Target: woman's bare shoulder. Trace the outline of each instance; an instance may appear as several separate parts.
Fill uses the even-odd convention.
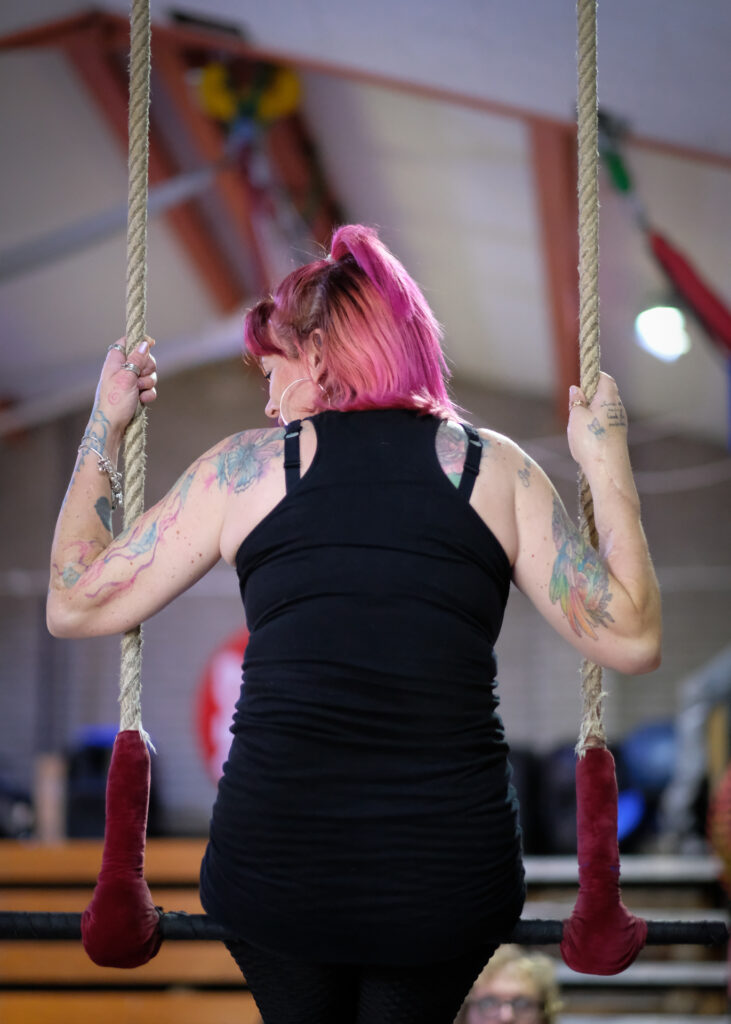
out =
[[[531,463],[530,459],[515,441],[508,436],[490,428],[479,428],[478,432],[482,442],[483,448],[482,457],[484,466],[489,466],[491,479],[495,482],[496,476],[504,479],[506,483],[515,482]]]
[[[506,458],[514,458],[519,457],[523,454],[522,450],[516,442],[508,436],[490,428],[480,427],[478,432],[483,443],[483,447],[487,447],[492,452]]]
[[[527,456],[512,439],[490,428],[476,427],[482,444],[481,458],[483,467],[489,460],[491,473],[502,472],[515,474],[520,471]],[[455,420],[444,420],[439,427],[436,444],[440,462],[447,475],[460,474],[465,461],[468,443],[468,437],[462,424]]]

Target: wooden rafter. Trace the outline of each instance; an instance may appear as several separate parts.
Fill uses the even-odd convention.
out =
[[[118,52],[119,29],[116,21],[96,12],[43,26],[0,40],[0,50],[24,45],[60,48],[70,62],[120,144],[126,151],[128,126],[127,101],[127,80]],[[229,312],[239,306],[247,290],[233,269],[193,200],[169,209],[165,216],[217,308],[222,312]],[[180,170],[162,144],[152,123],[150,131],[149,179],[152,186],[176,177]]]
[[[104,26],[97,24],[78,33],[68,33],[62,37],[62,48],[104,116],[113,133],[126,151],[127,143],[127,83],[123,72],[104,38]],[[232,311],[241,301],[244,292],[241,283],[233,276],[228,263],[193,203],[188,202],[169,210],[166,217],[218,307],[225,312]],[[174,177],[178,170],[157,139],[156,134],[151,127],[150,137],[149,180],[154,185]]]
[[[8,51],[24,48],[58,47],[77,34],[100,29],[107,25],[107,16],[98,10],[52,21],[0,37],[0,51],[4,50]]]
[[[557,411],[565,416],[567,389],[578,377],[578,334],[576,206],[575,189],[575,124],[565,120],[537,116],[534,112],[485,98],[280,51],[255,47],[231,34],[172,24],[153,26],[154,65],[202,160],[213,164],[223,154],[223,140],[216,127],[194,103],[185,77],[189,56],[206,53],[286,65],[304,71],[312,71],[520,120],[527,125],[530,135],[538,211],[540,219],[547,292],[557,368]],[[126,140],[126,84],[123,96],[123,129],[119,125],[120,110],[119,81],[111,89],[101,81],[110,79],[109,58],[82,56],[79,40],[95,34],[104,38],[105,45],[121,51],[128,43],[128,21],[119,15],[94,13],[62,20],[0,39],[0,50],[22,47],[62,45],[87,80],[95,99],[104,101],[112,128]],[[255,268],[255,291],[267,284],[268,273],[252,222],[250,202],[242,175],[229,168],[218,176],[217,191],[252,256]],[[724,167],[731,167],[731,156],[629,134],[626,142],[645,148]],[[195,259],[200,271],[212,288],[227,288],[222,282],[232,275],[218,249],[217,260],[201,251]],[[151,180],[162,180],[173,172],[159,146],[154,165],[159,176],[153,178],[153,156],[151,152]],[[273,135],[274,148],[282,161],[297,169],[288,151],[289,137]],[[199,234],[206,228],[178,225],[179,233]],[[183,207],[168,215],[180,219]]]
[[[572,132],[537,119],[530,126],[530,136],[537,206],[539,215],[545,277],[557,372],[556,391],[556,409],[559,419],[567,416],[569,386],[579,382],[578,310],[578,255],[575,136]]]
[[[225,140],[217,125],[203,112],[192,96],[186,77],[187,66],[177,52],[177,48],[155,34],[153,40],[153,64],[157,78],[162,84],[203,163],[214,164],[224,157]],[[249,183],[240,170],[233,166],[223,168],[216,176],[215,189],[233,225],[250,255],[254,280],[249,282],[252,292],[260,292],[270,285],[270,275],[252,218],[252,204]]]
[[[152,28],[153,37],[177,44],[179,52],[196,49],[218,54],[287,66],[302,71],[309,71],[397,91],[459,106],[520,120],[529,124],[536,120],[575,133],[575,123],[559,118],[547,118],[530,109],[496,101],[489,98],[399,77],[274,49],[258,47],[230,34],[174,24],[156,24]],[[128,23],[121,15],[94,13],[51,22],[39,27],[0,37],[0,50],[26,47],[58,45],[62,36],[87,25],[90,21],[103,22],[123,40],[128,39]],[[731,167],[731,154],[675,143],[629,131],[626,137],[627,144],[668,155],[727,168]]]
[[[59,46],[66,52],[115,134],[127,146],[126,82],[120,74],[119,56],[125,52],[129,42],[129,22],[120,16],[95,12],[60,20],[0,39],[0,49]],[[194,200],[167,213],[170,222],[219,306],[227,311],[235,307],[244,295],[262,291],[270,282],[265,257],[254,227],[248,182],[243,174],[233,166],[221,166],[213,186],[227,218],[239,234],[251,268],[245,290]],[[202,164],[216,165],[224,155],[224,140],[218,128],[200,109],[192,97],[186,78],[187,66],[181,57],[179,42],[153,28],[153,63],[157,79],[163,86]],[[155,130],[153,105],[150,133],[150,184],[175,176],[178,171]],[[209,49],[213,41],[209,40],[204,49]]]

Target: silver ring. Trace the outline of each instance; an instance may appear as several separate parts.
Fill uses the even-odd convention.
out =
[[[131,362],[126,362],[122,364],[121,369],[125,369],[131,371],[139,378],[141,374],[141,368],[135,364]]]
[[[107,351],[117,350],[126,355],[126,349],[121,343],[116,342],[110,345],[109,344]]]

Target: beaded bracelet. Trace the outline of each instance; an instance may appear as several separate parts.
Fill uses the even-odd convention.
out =
[[[97,455],[99,471],[106,474],[109,478],[112,496],[111,507],[112,511],[123,505],[122,474],[118,472],[105,452],[97,446],[99,444],[98,439],[90,435],[85,434],[79,447],[79,451],[87,449]]]

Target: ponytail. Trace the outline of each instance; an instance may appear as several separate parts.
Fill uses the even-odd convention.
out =
[[[349,253],[359,268],[364,272],[381,296],[388,304],[397,320],[407,319],[421,311],[433,320],[437,334],[439,329],[418,287],[402,265],[380,240],[374,230],[362,225],[346,225],[336,230],[332,239],[331,254],[333,260],[338,261]]]
[[[348,224],[335,230],[329,256],[297,269],[282,281],[271,298],[261,302],[246,314],[245,346],[256,359],[273,352],[290,358],[302,352],[313,331],[319,331],[322,338],[319,383],[325,390],[320,407],[347,410],[387,407],[407,407],[448,417],[457,415],[446,388],[448,371],[441,348],[441,329],[417,284],[370,227]]]

